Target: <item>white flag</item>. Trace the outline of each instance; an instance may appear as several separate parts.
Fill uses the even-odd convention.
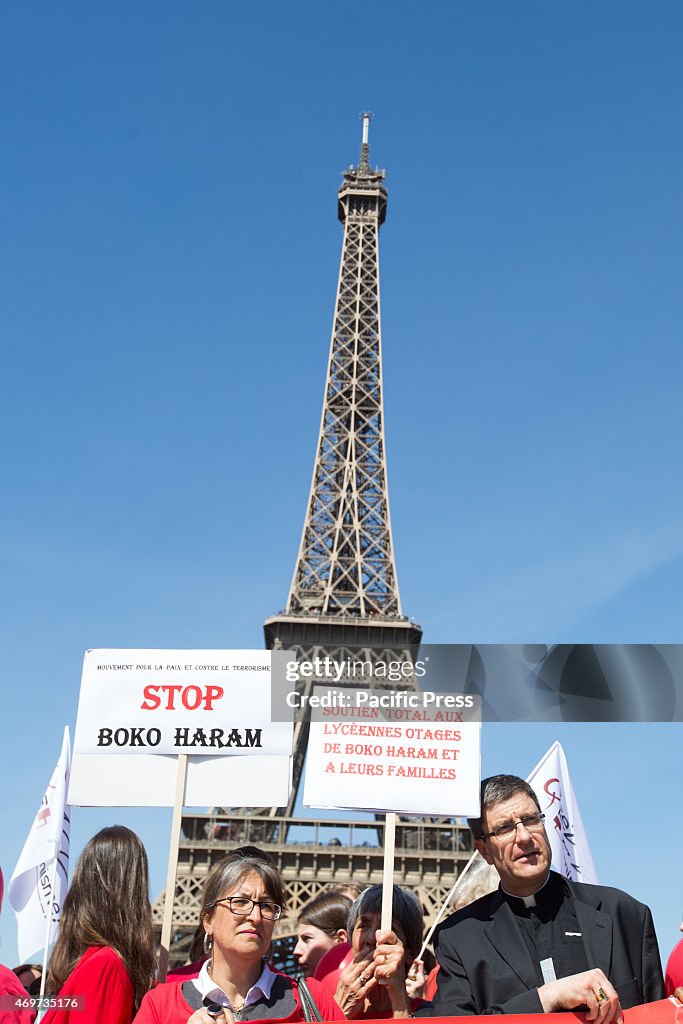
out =
[[[63,900],[67,888],[70,822],[69,807],[66,803],[71,757],[69,730],[67,726],[64,732],[61,754],[8,886],[8,898],[17,918],[19,960],[26,963],[40,950],[47,947],[56,939]]]
[[[536,793],[542,812],[546,815],[545,826],[551,847],[553,868],[570,880],[597,884],[597,877],[590,849],[569,774],[566,758],[560,743],[556,741],[526,779]]]

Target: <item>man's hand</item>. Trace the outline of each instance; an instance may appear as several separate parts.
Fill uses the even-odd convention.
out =
[[[599,1024],[623,1024],[623,1014],[616,991],[600,969],[594,969],[547,983],[537,989],[544,1012],[548,1013],[574,1009],[584,1005],[589,1009],[585,1020]]]
[[[415,958],[407,974],[405,984],[407,993],[409,1000],[422,999],[424,995],[425,985],[427,980],[423,961]]]

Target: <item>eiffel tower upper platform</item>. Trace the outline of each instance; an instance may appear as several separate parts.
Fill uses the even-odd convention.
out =
[[[374,664],[379,660],[415,663],[422,634],[421,627],[402,612],[394,557],[387,482],[383,403],[378,232],[386,217],[387,196],[384,171],[370,168],[368,139],[370,115],[364,113],[359,163],[345,171],[338,193],[338,214],[344,233],[322,414],[308,503],[299,550],[285,609],[264,621],[265,647],[291,650],[298,660],[329,656],[339,661],[360,657]],[[174,915],[176,934],[175,959],[179,960],[197,924],[201,885],[210,868],[233,847],[248,844],[261,846],[277,860],[289,888],[288,912],[279,922],[277,936],[294,935],[300,907],[331,883],[373,884],[382,880],[382,822],[294,818],[294,809],[305,758],[309,724],[304,717],[295,723],[292,796],[286,808],[231,808],[184,816],[179,858]],[[470,831],[456,820],[410,819],[399,824],[396,837],[396,882],[411,886],[421,899],[427,921],[433,918],[471,852]],[[400,685],[404,689],[417,685],[410,672]],[[155,920],[161,922],[162,898],[154,906]],[[342,679],[340,685],[359,685],[357,680]]]

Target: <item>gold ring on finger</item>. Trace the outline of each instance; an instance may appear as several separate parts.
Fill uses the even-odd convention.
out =
[[[602,987],[600,987],[598,991],[597,998],[598,1001],[604,1001],[609,999],[608,995],[607,995]]]

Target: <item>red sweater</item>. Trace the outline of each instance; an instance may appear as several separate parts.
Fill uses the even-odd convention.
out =
[[[84,1001],[84,1008],[76,1010],[48,1010],[40,1024],[130,1024],[133,1018],[134,988],[122,960],[110,947],[93,947],[87,949],[67,978],[58,995],[62,997],[77,996]]]
[[[28,998],[28,994],[14,973],[4,966],[0,964],[0,996],[7,997],[8,1001],[12,997],[24,1000]],[[18,1009],[13,1010],[6,1006],[0,1006],[0,1024],[29,1024],[35,1017],[35,1011]]]
[[[167,975],[166,982],[169,983],[197,978],[204,963],[208,960],[208,956],[203,956],[202,958],[190,964],[170,970]]]
[[[683,939],[681,939],[674,948],[667,963],[665,974],[665,983],[667,996],[673,995],[676,988],[683,985]]]
[[[187,1024],[188,1019],[195,1011],[184,998],[181,987],[188,982],[181,981],[159,985],[144,996],[134,1024]],[[308,986],[321,1012],[323,1021],[345,1021],[343,1013],[329,993],[315,979],[307,979]],[[294,997],[295,1009],[283,1016],[277,1016],[277,1005],[270,1010],[274,1015],[267,1018],[269,1024],[286,1024],[305,1021],[296,981],[274,971],[288,982],[287,990]],[[251,1019],[248,1024],[254,1024]]]

